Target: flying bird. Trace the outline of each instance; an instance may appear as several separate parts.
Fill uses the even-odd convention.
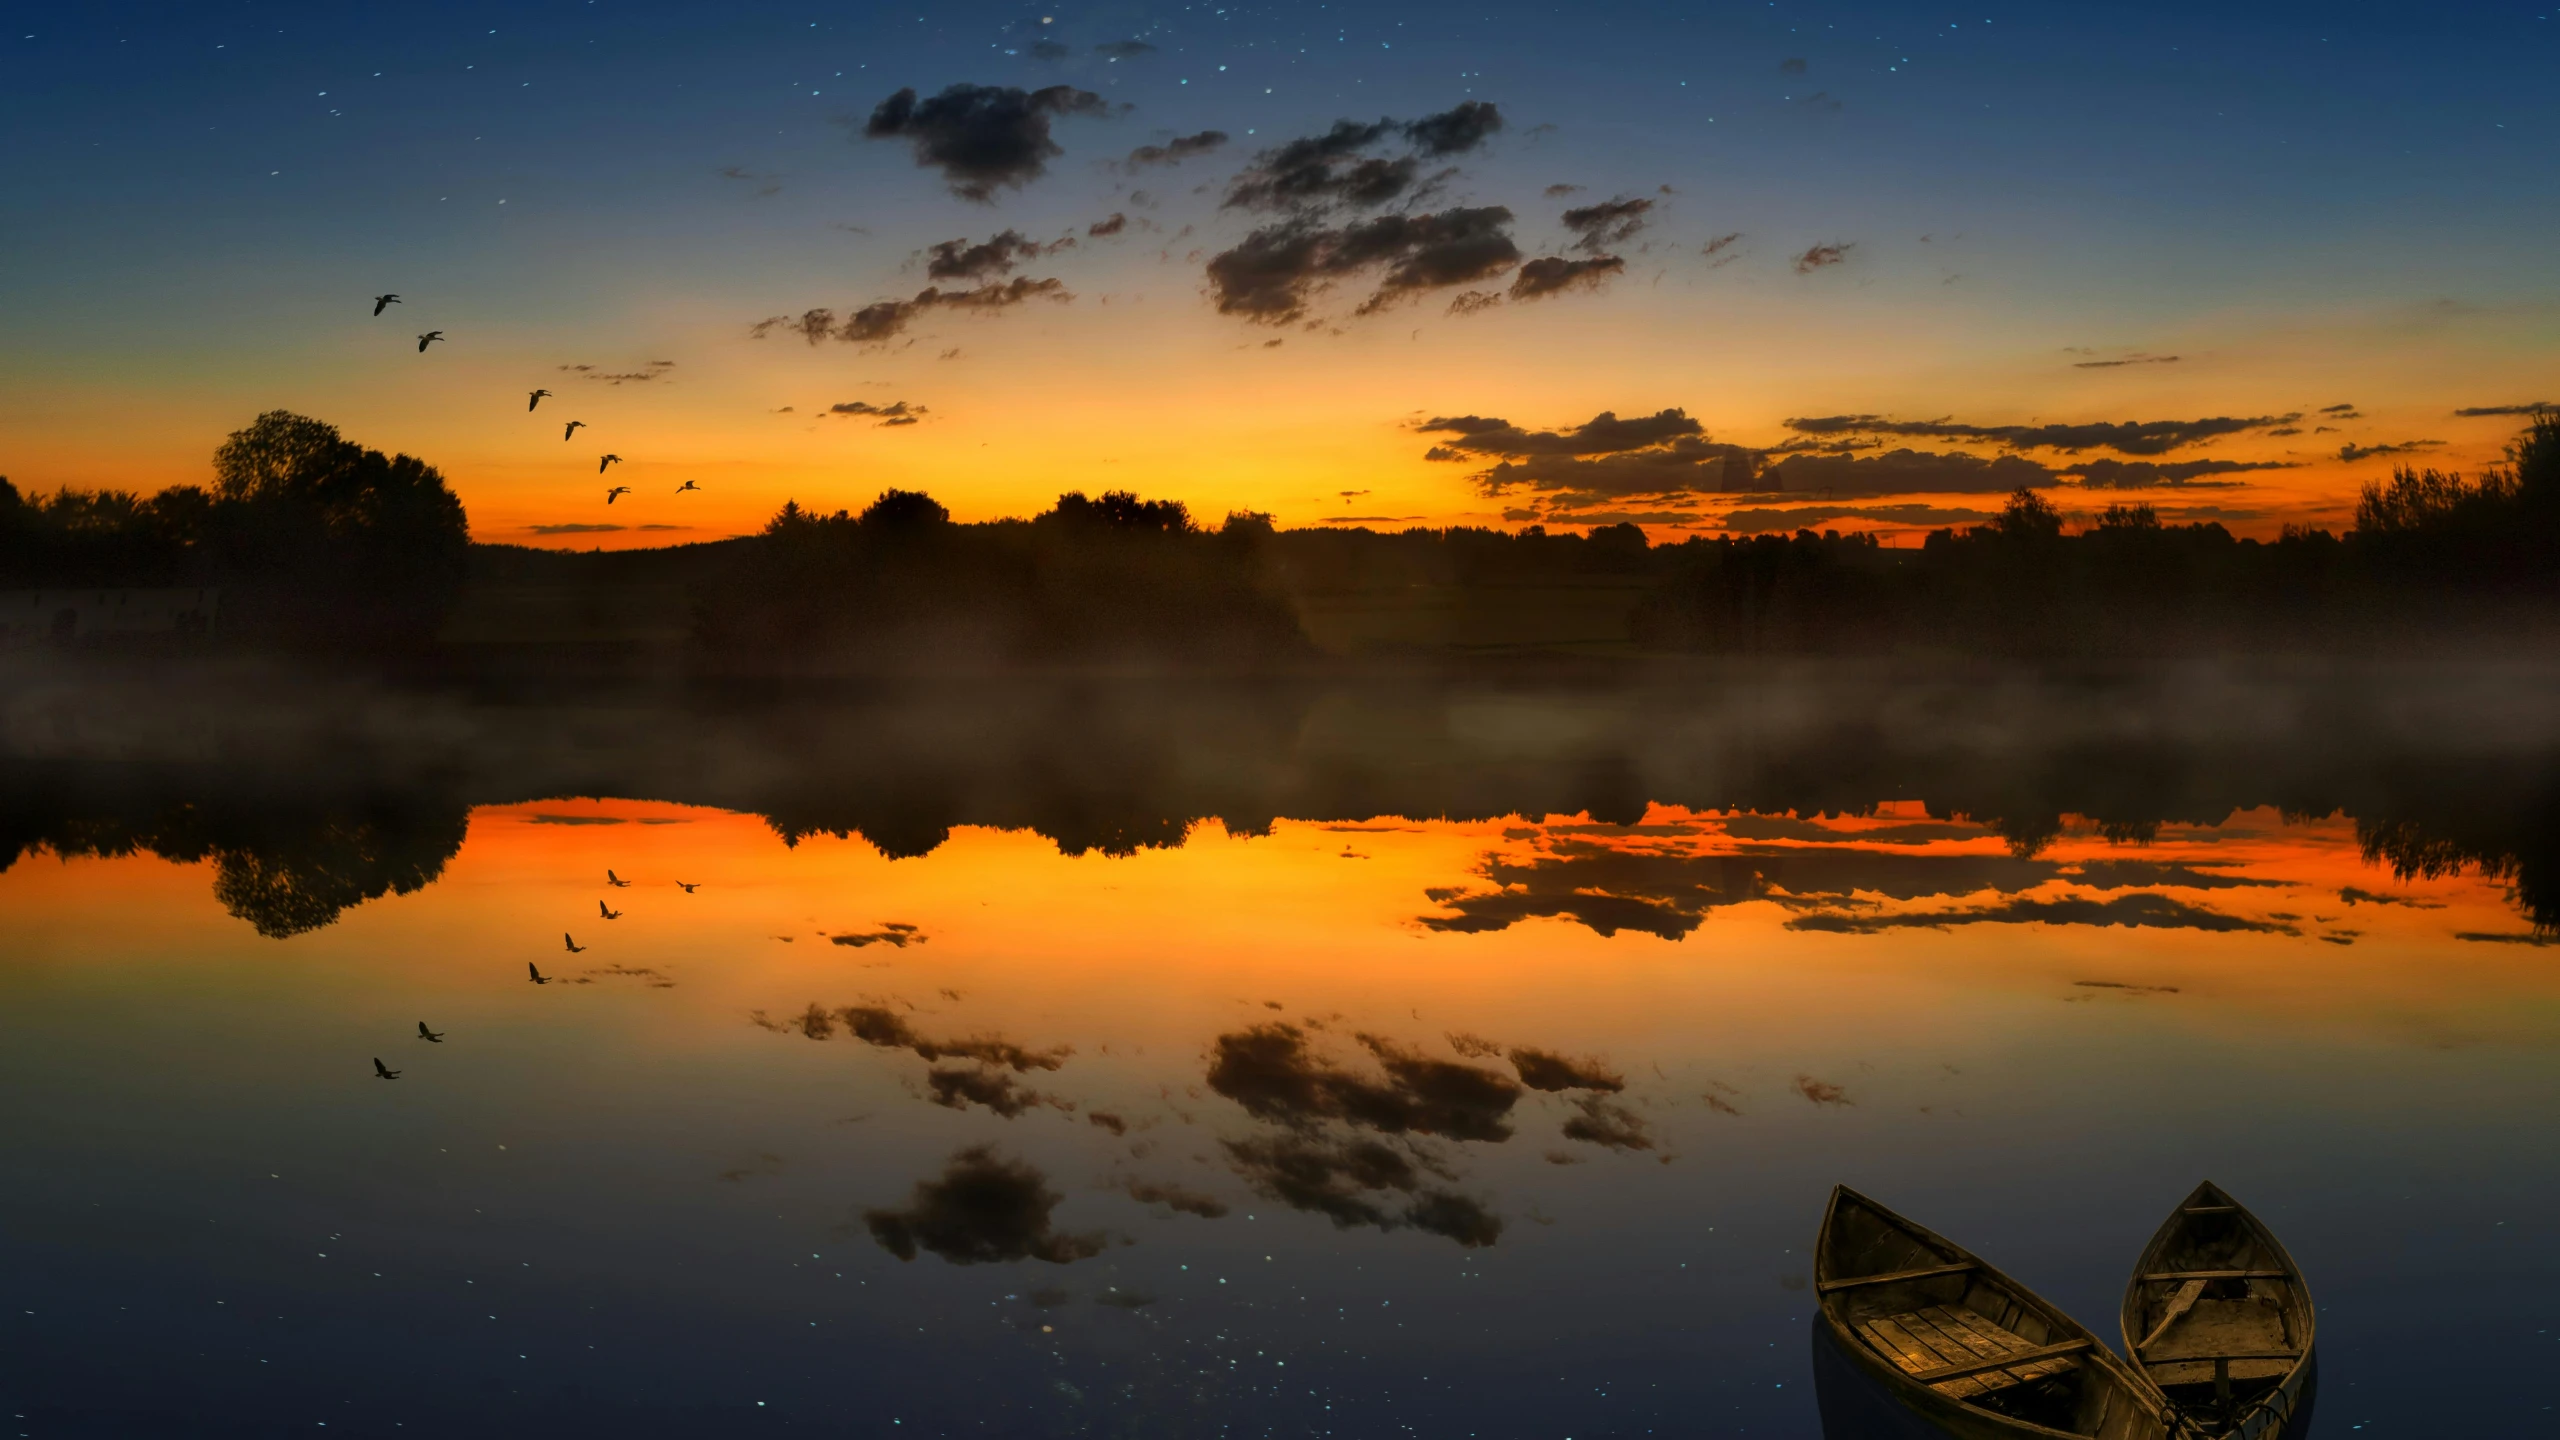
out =
[[[620,462],[621,458],[616,454],[608,453],[600,458],[598,474],[603,474],[611,464]]]
[[[584,426],[587,423],[579,420],[572,420],[567,422],[564,431],[564,442],[572,438],[575,430]]]
[[[622,913],[610,909],[606,902],[599,900],[600,917],[607,920],[620,918]]]
[[[378,317],[389,304],[401,303],[401,297],[395,293],[386,293],[375,297],[373,315]]]
[[[613,504],[620,494],[631,493],[631,487],[623,486],[609,488],[607,496],[608,505]]]
[[[443,1033],[430,1030],[425,1021],[420,1021],[418,1028],[420,1038],[436,1043],[441,1043],[444,1037]]]
[[[619,888],[628,886],[630,882],[619,878],[615,871],[609,868],[607,873],[609,885]]]
[[[686,893],[690,894],[699,888],[700,882],[674,882]]]
[[[528,962],[528,970],[531,983],[541,985],[549,983],[548,978],[543,976],[539,973],[538,968],[533,962]]]
[[[434,342],[445,338],[441,329],[421,334],[418,338],[418,347],[419,353],[425,353],[429,345]]]
[[[529,412],[538,407],[539,400],[554,394],[546,389],[538,388],[530,392],[528,407]]]
[[[675,493],[680,494],[689,491],[699,491],[698,484],[692,480],[686,480]]]
[[[564,932],[564,944],[568,953],[583,953],[587,947],[578,946],[570,935]]]
[[[379,1057],[374,1057],[373,1062],[377,1077],[387,1080],[391,1080],[399,1078],[402,1072],[388,1068]]]

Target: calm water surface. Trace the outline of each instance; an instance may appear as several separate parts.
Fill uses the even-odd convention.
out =
[[[12,781],[23,853],[0,877],[1,1401],[20,1435],[952,1434],[1589,1436],[1814,1434],[1808,1245],[1828,1187],[1845,1181],[1972,1247],[2109,1338],[2127,1270],[2164,1213],[2205,1177],[2271,1222],[2306,1269],[2322,1318],[2319,1434],[2442,1434],[2450,1373],[2472,1434],[2555,1434],[2560,972],[2533,926],[2531,878],[2375,819],[2098,763],[2109,794],[2184,784],[2183,819],[1994,815],[1900,792],[1811,805],[1711,806],[1642,757],[1596,778],[1607,804],[1457,815],[1351,804],[1244,818],[1172,814],[1141,834],[971,822],[965,801],[901,827],[802,825],[652,787],[581,786],[420,807],[381,795],[264,810],[163,787],[92,804],[98,775],[29,760]]]

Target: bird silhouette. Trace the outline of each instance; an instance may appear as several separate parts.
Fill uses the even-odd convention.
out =
[[[630,882],[619,878],[615,871],[609,868],[607,873],[609,885],[619,888],[628,886]]]
[[[373,314],[378,317],[389,304],[401,303],[401,297],[395,293],[386,293],[375,297]]]
[[[612,910],[604,901],[599,900],[600,917],[607,920],[620,918],[622,912]]]
[[[443,331],[439,330],[422,333],[418,338],[418,347],[419,353],[425,353],[429,345],[434,342],[445,338]]]
[[[399,1078],[402,1072],[388,1068],[379,1057],[374,1057],[373,1062],[377,1077],[387,1080],[391,1080]]]
[[[564,430],[564,442],[572,438],[576,429],[584,427],[586,422],[574,419],[566,423]]]
[[[540,399],[550,396],[554,393],[542,388],[538,388],[530,392],[528,407],[529,412],[537,408]]]
[[[675,493],[680,494],[689,491],[698,491],[699,487],[694,480],[686,480]]]
[[[690,894],[697,890],[701,882],[674,882],[686,893]]]
[[[444,1037],[442,1032],[432,1032],[424,1021],[420,1021],[418,1028],[420,1038],[436,1043],[441,1043]]]
[[[564,932],[564,942],[567,952],[572,954],[583,953],[586,948],[576,944],[571,936]]]
[[[625,493],[631,493],[631,487],[624,486],[610,488],[607,495],[607,505],[614,503],[618,496]]]
[[[619,463],[622,457],[608,453],[600,458],[598,474],[603,474],[612,463]]]

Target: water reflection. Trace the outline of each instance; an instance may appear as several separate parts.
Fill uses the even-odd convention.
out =
[[[0,872],[0,1112],[30,1183],[0,1194],[0,1254],[21,1365],[0,1395],[57,1433],[188,1433],[276,1417],[386,1433],[733,1433],[773,1417],[836,1432],[1272,1433],[1813,1434],[1837,1409],[1806,1351],[1808,1240],[1834,1180],[1912,1200],[2088,1323],[2111,1314],[2138,1238],[2205,1171],[2270,1198],[2326,1307],[2337,1425],[2436,1413],[2403,1357],[2443,1352],[2409,1317],[2447,1266],[2503,1279],[2465,1297],[2477,1362],[2525,1371],[2552,1247],[2521,1229],[2560,1178],[2512,1141],[2560,1096],[2540,889],[2553,756],[2507,733],[2473,743],[2370,715],[2321,740],[2284,724],[2126,725],[2123,695],[1935,701],[1911,724],[1879,693],[1759,710],[1730,695],[1462,689],[1241,695],[1144,687],[791,707],[443,702],[197,727],[13,725],[0,798],[13,863]],[[2482,1411],[2527,1426],[2540,1399],[2487,1393]]]

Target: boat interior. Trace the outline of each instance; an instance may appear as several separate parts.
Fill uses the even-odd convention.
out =
[[[2156,1422],[2131,1401],[2127,1385],[2097,1365],[2098,1342],[1956,1248],[1843,1190],[1835,1197],[1825,1233],[1825,1264],[1817,1284],[1823,1303],[1847,1329],[1911,1380],[1953,1400],[2049,1430],[2114,1440],[2158,1432]]]
[[[2308,1352],[2311,1340],[2309,1303],[2290,1260],[2230,1197],[2208,1185],[2189,1197],[2144,1258],[2125,1305],[2125,1335],[2134,1359],[2182,1415],[2201,1420],[2230,1420],[2281,1384]]]

